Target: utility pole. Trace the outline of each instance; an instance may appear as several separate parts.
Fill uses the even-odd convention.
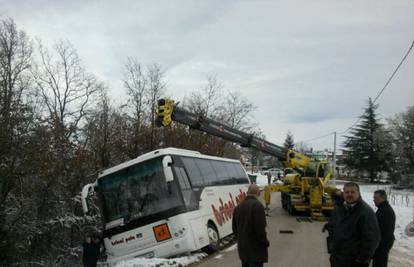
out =
[[[334,133],[334,142],[333,159],[333,181],[335,185],[336,183],[336,130]]]

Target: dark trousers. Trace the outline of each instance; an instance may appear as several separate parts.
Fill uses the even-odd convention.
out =
[[[380,245],[375,252],[373,259],[373,267],[387,267],[388,261],[389,252],[391,249],[393,245],[393,240],[390,245]]]
[[[242,267],[263,267],[264,265],[264,263],[260,262],[254,262],[242,261]]]
[[[330,263],[331,267],[368,267],[369,265],[369,263],[359,263],[354,260],[350,259],[351,260],[341,261],[337,259],[333,256],[331,255],[330,259]]]

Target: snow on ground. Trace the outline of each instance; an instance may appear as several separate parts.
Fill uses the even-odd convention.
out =
[[[233,245],[228,248],[223,251],[225,252],[230,252],[237,249],[237,244],[235,244]]]
[[[223,255],[221,254],[218,255],[213,258],[216,259],[222,259],[223,257]]]
[[[254,174],[249,173],[249,175],[255,175],[256,177],[256,184],[260,187],[262,188],[268,184],[268,180],[267,175],[264,175],[260,173],[252,173]],[[278,181],[275,182],[277,183],[283,183],[280,180]],[[272,183],[275,178],[276,177],[272,177]]]
[[[378,185],[362,185],[361,190],[362,198],[376,210],[373,200],[373,192],[379,189],[383,189],[387,192],[389,201],[396,214],[395,240],[393,248],[390,253],[389,266],[394,267],[410,267],[414,266],[414,236],[407,236],[405,233],[405,229],[409,223],[414,220],[414,191],[408,191],[392,190],[390,186]]]
[[[251,175],[255,175],[256,177],[256,184],[260,186],[264,186],[268,184],[268,179],[266,175],[263,175],[259,173],[252,173],[254,174],[248,173]]]
[[[161,258],[137,258],[125,261],[120,262],[114,267],[172,267],[178,267],[187,266],[193,263],[198,262],[203,258],[208,255],[204,253],[194,253],[189,256],[185,256],[181,257],[165,259]]]

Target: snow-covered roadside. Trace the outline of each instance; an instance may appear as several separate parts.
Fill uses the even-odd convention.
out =
[[[264,175],[260,173],[255,173],[251,174],[256,176],[256,183],[260,188],[264,188],[267,184],[268,186],[268,179],[267,175]],[[272,182],[274,181],[275,177],[272,177]],[[282,183],[281,181],[277,181],[278,183]]]
[[[256,175],[256,183],[259,187],[263,187],[268,184],[268,180],[267,176],[259,173],[255,173],[252,175]]]
[[[407,236],[405,233],[405,229],[410,222],[413,221],[414,197],[414,192],[391,190],[391,194],[389,186],[377,185],[362,185],[361,190],[362,198],[376,210],[373,200],[373,192],[378,189],[384,189],[389,195],[389,201],[396,214],[395,242],[390,254],[389,266],[394,267],[410,267],[414,266],[414,237]]]
[[[193,263],[198,262],[203,258],[208,255],[204,253],[194,253],[193,255],[180,257],[167,259],[157,258],[153,258],[149,259],[145,258],[137,258],[126,261],[122,261],[117,263],[116,267],[172,267],[178,267],[187,266]]]

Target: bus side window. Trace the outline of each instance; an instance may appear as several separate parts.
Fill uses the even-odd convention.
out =
[[[203,187],[204,185],[204,181],[201,173],[194,159],[192,158],[181,157],[186,169],[193,188],[196,187]]]
[[[213,167],[210,160],[199,159],[195,159],[196,163],[200,170],[203,176],[205,183],[206,186],[210,186],[218,184],[217,183],[217,177],[216,172]]]
[[[246,173],[243,169],[240,164],[236,163],[233,163],[233,167],[234,167],[238,175],[237,177],[238,179],[238,183],[242,184],[249,183],[249,181]]]
[[[216,184],[221,185],[225,185],[230,183],[229,179],[230,175],[227,171],[225,166],[225,162],[217,161],[212,161],[212,163],[213,167],[217,174],[218,183]]]
[[[175,165],[174,169],[176,174],[177,179],[178,179],[181,190],[182,195],[186,206],[188,210],[193,210],[198,208],[198,202],[197,197],[191,188],[188,177],[183,167],[176,167]]]
[[[224,162],[224,164],[228,174],[229,174],[229,183],[233,184],[237,184],[238,182],[238,175],[237,170],[233,167],[233,163],[229,162]]]
[[[180,167],[175,167],[174,166],[175,170],[180,186],[180,188],[183,190],[187,190],[191,189],[191,187],[187,176],[185,172],[184,168]]]

